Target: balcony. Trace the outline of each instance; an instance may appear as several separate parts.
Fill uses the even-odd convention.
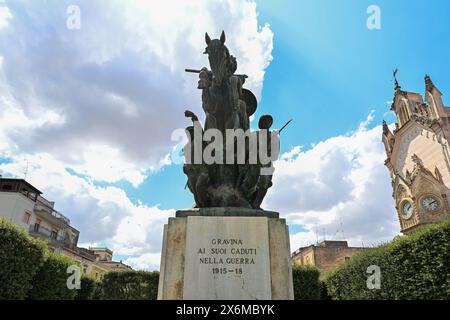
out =
[[[29,231],[30,235],[38,236],[39,237],[54,243],[54,244],[67,247],[70,247],[70,241],[69,239],[58,234],[56,231],[45,228],[38,224],[37,224],[29,226]]]
[[[69,219],[62,214],[55,210],[52,210],[51,215],[56,218],[62,220],[68,225],[70,225],[70,219]]]
[[[62,214],[57,211],[53,209],[43,205],[38,202],[37,202],[34,209],[35,213],[41,216],[45,219],[47,219],[54,223],[59,225],[61,226],[66,225],[70,225],[70,220]]]

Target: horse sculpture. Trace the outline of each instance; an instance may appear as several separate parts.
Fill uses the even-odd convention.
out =
[[[225,44],[225,34],[222,30],[221,38],[212,40],[206,32],[205,37],[206,47],[203,54],[207,54],[211,70],[204,68],[197,70],[186,69],[186,71],[199,73],[198,87],[202,92],[202,105],[206,118],[203,132],[212,129],[218,129],[225,138],[227,129],[249,131],[249,117],[255,112],[257,104],[256,99],[250,91],[243,88],[247,75],[236,75],[237,65],[236,58],[231,55]],[[260,177],[260,171],[261,165],[248,163],[248,149],[246,144],[245,149],[245,163],[228,163],[224,162],[209,164],[204,163],[198,164],[186,163],[183,169],[188,178],[188,185],[190,190],[194,195],[196,207],[236,207],[259,208],[263,198],[271,184],[271,177]],[[189,140],[187,150],[193,147],[193,126],[189,126],[187,132]],[[199,125],[197,116],[187,110],[185,115],[191,118],[194,124]],[[234,144],[236,140],[231,141],[224,141],[222,155],[226,154],[225,145]],[[202,148],[209,147],[207,142]]]
[[[200,73],[199,87],[202,91],[203,108],[207,116],[207,120],[205,124],[205,129],[214,128],[218,128],[224,135],[226,129],[240,129],[247,130],[249,122],[245,102],[241,99],[242,95],[242,86],[246,76],[233,75],[237,68],[237,63],[235,58],[230,54],[228,49],[225,45],[225,34],[223,31],[219,39],[211,40],[207,32],[205,35],[206,47],[204,53],[208,55],[211,71],[203,68]]]

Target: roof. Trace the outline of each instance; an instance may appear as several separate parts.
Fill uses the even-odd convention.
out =
[[[11,178],[6,178],[0,177],[0,186],[9,182],[14,182],[16,183],[25,185],[27,187],[38,194],[42,194],[42,192],[38,189],[23,179]],[[0,190],[2,189],[1,187]]]
[[[317,244],[317,246],[324,247],[333,246],[348,247],[348,242],[344,240],[323,240]]]
[[[104,251],[111,254],[112,256],[113,252],[113,251],[105,247],[89,247],[89,250],[94,251]]]
[[[363,247],[352,247],[348,246],[348,242],[344,240],[324,240],[316,244],[312,244],[308,246],[305,247],[301,247],[293,252],[291,256],[295,256],[301,253],[311,249],[318,248],[328,248],[332,247],[336,248],[337,247],[341,248],[358,249],[366,249]]]
[[[125,264],[121,261],[98,261],[101,263],[105,265],[115,265],[115,266],[120,268],[120,267],[133,270],[131,266]]]

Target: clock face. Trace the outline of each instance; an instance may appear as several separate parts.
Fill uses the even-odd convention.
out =
[[[427,196],[423,198],[421,202],[423,208],[428,211],[431,212],[435,211],[439,208],[440,204],[439,200],[435,197],[431,196]]]
[[[410,218],[412,216],[413,212],[413,206],[411,202],[409,201],[404,201],[402,205],[402,211],[403,215],[407,218]]]

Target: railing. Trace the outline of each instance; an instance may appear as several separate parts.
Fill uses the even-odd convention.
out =
[[[54,217],[58,219],[62,220],[68,225],[70,225],[70,219],[69,219],[62,214],[52,208],[38,202],[35,207],[35,210],[39,211],[43,211],[48,213]]]
[[[45,228],[38,224],[34,224],[29,227],[29,233],[39,235],[57,242],[63,245],[68,246],[70,245],[70,240],[60,235],[55,231]]]
[[[55,217],[59,219],[61,219],[67,223],[67,225],[70,225],[70,220],[62,214],[55,210],[53,210],[51,214]]]

